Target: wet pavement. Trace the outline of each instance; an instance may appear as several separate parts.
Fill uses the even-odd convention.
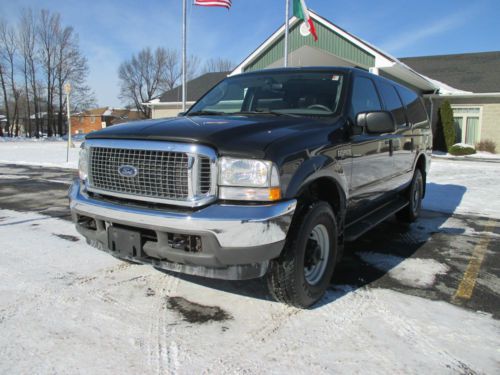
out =
[[[475,311],[490,313],[496,319],[500,319],[500,220],[474,216],[454,215],[424,210],[418,222],[408,225],[399,223],[395,218],[388,220],[353,243],[346,244],[344,257],[337,267],[331,288],[338,291],[342,285],[352,285],[356,287],[384,288],[433,300],[443,301]],[[72,179],[77,175],[75,171],[55,168],[7,165],[0,165],[0,208],[24,212],[36,212],[53,217],[70,220],[66,194]],[[185,276],[179,276],[196,283],[231,292],[261,298],[268,298],[262,280],[243,282],[229,282]],[[188,308],[184,304],[174,301],[180,308],[181,313]]]

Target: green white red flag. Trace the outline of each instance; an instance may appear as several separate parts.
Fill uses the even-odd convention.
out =
[[[293,0],[293,15],[301,20],[308,25],[308,28],[313,37],[316,42],[318,39],[317,33],[312,19],[310,16],[308,9],[306,5],[305,0]]]

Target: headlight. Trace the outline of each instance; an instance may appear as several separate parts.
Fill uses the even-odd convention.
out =
[[[236,159],[222,157],[219,162],[219,195],[221,199],[238,200],[272,201],[281,199],[281,194],[278,170],[274,164],[270,161],[246,159]]]
[[[88,176],[88,150],[85,146],[85,142],[83,142],[80,147],[79,159],[79,163],[78,167],[79,171],[79,176],[81,180],[86,180]]]

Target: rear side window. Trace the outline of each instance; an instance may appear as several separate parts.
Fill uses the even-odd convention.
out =
[[[398,127],[402,127],[407,126],[405,113],[403,104],[397,92],[395,87],[391,84],[387,82],[383,81],[379,81],[377,84],[385,106],[385,109],[393,114],[395,120]]]
[[[413,124],[416,124],[427,121],[427,114],[420,98],[416,93],[404,87],[398,86],[397,89],[407,109],[408,120]]]
[[[363,112],[374,111],[378,111],[382,110],[380,101],[374,84],[372,80],[364,77],[356,77],[354,81],[352,95],[351,106],[351,110],[353,118],[359,113]]]

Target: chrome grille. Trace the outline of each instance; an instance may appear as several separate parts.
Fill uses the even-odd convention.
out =
[[[200,192],[201,194],[205,194],[209,192],[211,187],[211,166],[210,159],[206,157],[201,157],[200,160],[199,174]]]
[[[90,140],[85,143],[88,150],[89,174],[87,186],[89,191],[132,199],[175,204],[186,206],[199,206],[215,197],[215,154],[210,156],[197,153],[201,149],[207,154],[212,151],[202,146],[196,146],[163,142],[133,141],[103,140]],[[123,167],[131,168],[135,172],[128,176],[123,174]]]
[[[187,199],[189,193],[188,184],[188,155],[184,153],[157,151],[124,149],[97,147],[91,147],[90,152],[90,173],[92,186],[99,189],[141,196],[174,199]],[[125,177],[119,174],[118,169],[124,165],[134,166],[138,171],[136,177]]]

